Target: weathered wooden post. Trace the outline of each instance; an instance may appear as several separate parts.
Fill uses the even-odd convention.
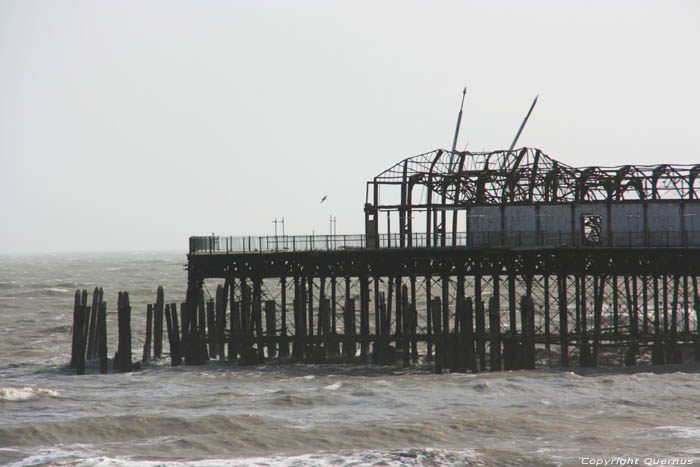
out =
[[[594,341],[592,357],[592,366],[597,366],[599,358],[599,352],[601,336],[602,320],[602,310],[603,306],[606,277],[602,275],[597,278],[594,275]]]
[[[216,324],[215,303],[214,299],[209,299],[206,303],[206,312],[207,330],[208,352],[209,358],[217,358],[216,328]]]
[[[443,343],[441,337],[442,336],[441,329],[441,309],[442,307],[440,297],[436,297],[431,300],[432,317],[435,340],[435,347],[434,372],[441,375],[443,366]]]
[[[92,300],[92,306],[90,310],[89,321],[89,329],[87,345],[87,359],[90,360],[95,357],[96,347],[96,341],[95,337],[97,330],[97,325],[98,309],[102,301],[98,287],[94,288]]]
[[[100,374],[108,374],[107,330],[106,321],[106,302],[101,302],[98,315],[98,339],[97,337],[98,345],[98,350],[100,361]]]
[[[637,348],[636,335],[636,296],[634,300],[630,287],[630,276],[625,276],[625,286],[627,298],[627,305],[629,320],[629,326],[630,344],[625,359],[625,363],[627,366],[631,366],[635,365]],[[636,277],[632,275],[632,279],[636,284]]]
[[[121,372],[129,372],[133,370],[131,343],[131,332],[130,319],[131,309],[129,301],[129,296],[128,292],[120,292],[118,296],[118,336],[117,369]]]
[[[169,345],[171,360],[171,366],[175,366],[175,353],[176,355],[175,335],[173,323],[173,319],[174,313],[171,312],[171,308],[169,304],[165,304],[165,320]]]
[[[340,354],[340,345],[337,332],[337,314],[336,277],[333,275],[330,282],[331,286],[331,294],[330,311],[331,321],[330,325],[331,339],[328,350],[328,356],[330,357],[337,358]]]
[[[409,307],[410,307],[410,323],[411,353],[412,361],[417,362],[418,360],[417,337],[417,320],[418,322],[416,299],[416,277],[413,275],[409,277],[411,290],[410,291],[411,295]]]
[[[478,372],[478,367],[476,358],[474,328],[474,315],[473,302],[471,297],[465,297],[464,302],[465,311],[464,322],[464,331],[465,335],[467,352],[466,353],[467,365],[471,372],[474,373]]]
[[[364,363],[367,361],[368,346],[369,340],[369,283],[368,276],[362,275],[360,278],[360,286],[361,290],[360,297],[360,332],[361,336],[360,347],[360,354],[361,362]]]
[[[665,360],[663,349],[661,327],[661,321],[659,291],[658,276],[653,276],[654,312],[654,339],[652,351],[652,364],[657,365],[664,364]]]
[[[236,359],[238,355],[239,339],[240,341],[241,324],[240,301],[235,301],[235,280],[231,277],[230,284],[230,331],[228,347],[228,360],[231,361]]]
[[[286,294],[287,290],[286,277],[280,277],[281,301],[280,309],[281,313],[281,321],[280,338],[278,346],[278,353],[281,358],[285,358],[289,357],[289,345],[287,323],[287,305]]]
[[[343,314],[344,335],[343,348],[343,358],[347,360],[352,360],[354,357],[356,352],[355,331],[355,300],[350,297],[350,278],[347,276],[346,281],[345,306]]]
[[[153,321],[153,304],[147,304],[146,327],[146,333],[145,338],[142,358],[142,362],[145,363],[149,361],[149,359],[151,348],[151,344]]]
[[[229,288],[227,281],[224,286],[220,285],[217,286],[216,295],[216,333],[217,355],[222,362],[226,359],[225,350],[225,338],[226,316],[227,292]]]
[[[401,311],[400,315],[403,317],[401,338],[403,354],[403,367],[406,368],[410,366],[410,325],[411,321],[409,312],[408,291],[407,285],[403,284],[401,288],[400,299],[401,297]],[[397,324],[397,330],[399,327],[398,322]]]
[[[476,337],[476,343],[479,361],[479,367],[480,371],[485,371],[487,367],[486,362],[486,348],[485,309],[484,302],[482,298],[482,275],[474,275],[474,309],[476,326],[477,330]]]
[[[433,347],[433,319],[432,314],[433,312],[431,291],[432,279],[430,275],[425,276],[425,289],[426,311],[426,348],[427,346],[426,355],[426,360],[431,361],[433,355],[432,351]]]
[[[173,345],[175,346],[170,348],[172,366],[176,366],[180,365],[182,356],[180,333],[178,324],[177,311],[176,303],[171,303],[170,307],[171,315],[171,322],[173,330]]]
[[[695,362],[700,362],[700,296],[698,292],[698,281],[697,276],[692,276],[693,290],[693,306],[695,313],[695,332],[693,336],[694,358]]]
[[[441,283],[442,295],[440,315],[442,320],[441,327],[441,331],[439,337],[441,341],[441,349],[442,367],[452,368],[453,365],[450,364],[451,358],[451,353],[450,355],[451,348],[449,338],[449,276],[445,274],[441,276]]]
[[[258,363],[263,363],[265,358],[264,353],[264,349],[262,325],[262,279],[256,277],[253,283],[253,306],[254,320],[253,320],[256,330],[257,343]]]
[[[85,374],[85,365],[87,334],[87,330],[89,325],[90,313],[90,309],[83,303],[87,300],[85,299],[86,291],[85,290],[77,309],[77,315],[75,319],[76,324],[74,329],[76,348],[74,353],[75,355],[75,364],[76,372],[79,376]]]
[[[560,365],[563,367],[569,367],[568,350],[568,314],[567,291],[567,279],[566,275],[558,275],[558,291],[559,313],[559,329],[560,351]]]
[[[266,329],[267,345],[267,358],[273,358],[277,355],[275,343],[276,336],[275,313],[275,309],[276,305],[274,300],[266,300],[264,305]]]
[[[78,361],[77,355],[78,351],[78,331],[79,327],[80,299],[80,290],[76,290],[74,300],[73,322],[72,331],[72,336],[71,359],[70,364],[71,368],[76,368]]]
[[[498,296],[496,290],[494,295],[489,300],[489,331],[490,353],[490,371],[501,371],[501,350],[500,327],[500,309]]]
[[[299,361],[302,357],[301,352],[301,345],[300,341],[302,333],[301,314],[300,310],[301,306],[301,294],[299,277],[295,275],[293,279],[294,287],[294,291],[293,308],[294,312],[293,316],[294,320],[294,337],[292,343],[292,358]]]
[[[550,298],[549,279],[549,275],[545,274],[543,281],[543,302],[544,322],[545,344],[545,348],[547,355],[548,360],[550,359],[551,343],[551,321]]]
[[[164,306],[164,291],[162,286],[157,287],[156,300],[153,313],[154,313],[154,330],[153,334],[154,338],[154,356],[156,359],[160,359],[162,355],[163,326]]]

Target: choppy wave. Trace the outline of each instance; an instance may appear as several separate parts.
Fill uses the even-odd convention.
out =
[[[60,395],[57,391],[50,389],[26,387],[20,388],[4,387],[0,389],[0,402],[19,402],[42,397],[57,397]]]
[[[450,450],[425,448],[387,451],[371,450],[334,453],[319,453],[290,456],[250,457],[218,459],[214,458],[192,461],[171,461],[166,464],[171,467],[329,467],[371,466],[393,467],[410,466],[476,466],[485,465],[478,454],[471,450]],[[99,456],[88,447],[74,446],[70,450],[63,448],[44,449],[18,461],[8,464],[9,467],[17,467],[48,464],[60,466],[130,467],[163,467],[163,462],[136,460],[124,457],[115,457]]]

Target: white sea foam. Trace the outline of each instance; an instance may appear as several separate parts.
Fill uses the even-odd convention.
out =
[[[224,459],[206,459],[191,461],[166,462],[156,461],[138,461],[123,457],[96,456],[94,452],[85,446],[71,446],[70,451],[67,447],[44,449],[20,461],[8,465],[15,467],[43,464],[70,466],[119,467],[159,467],[165,465],[173,467],[289,467],[363,466],[378,465],[389,467],[452,465],[481,465],[478,454],[471,450],[458,451],[438,449],[413,449],[390,451],[379,451],[371,450],[355,452],[329,453],[318,453],[293,456],[252,457]]]
[[[4,388],[0,388],[0,401],[16,402],[28,400],[41,397],[56,397],[60,394],[54,390],[42,388],[36,388],[28,387],[18,388],[6,387]]]
[[[692,439],[700,439],[700,427],[691,427],[669,426],[661,426],[655,428],[655,430],[664,431],[668,432],[675,437],[685,438]]]

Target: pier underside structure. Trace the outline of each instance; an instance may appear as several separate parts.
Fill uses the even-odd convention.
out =
[[[441,150],[404,160],[368,183],[365,234],[353,236],[271,237],[191,237],[188,259],[188,293],[182,314],[185,363],[196,364],[215,357],[255,364],[274,357],[318,363],[324,361],[358,361],[409,366],[420,359],[433,361],[435,370],[474,371],[531,368],[541,365],[595,365],[680,362],[684,358],[700,359],[699,323],[700,229],[700,202],[695,190],[698,166],[667,166],[576,169],[554,161],[535,148],[487,153],[453,153]]]

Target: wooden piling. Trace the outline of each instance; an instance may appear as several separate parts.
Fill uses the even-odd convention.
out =
[[[432,279],[429,275],[425,277],[425,290],[426,312],[426,348],[427,346],[426,354],[426,358],[428,361],[432,360],[433,354],[433,332],[432,303],[431,289]]]
[[[464,320],[464,330],[466,342],[466,353],[467,365],[471,372],[475,374],[478,370],[478,367],[476,357],[474,333],[474,311],[473,302],[471,297],[465,297],[464,302],[465,311]]]
[[[383,333],[381,320],[383,320],[384,314],[380,309],[380,301],[384,302],[380,297],[380,286],[379,279],[376,275],[373,279],[374,291],[374,328],[375,340],[372,349],[372,358],[374,362],[378,357],[378,352],[379,342]]]
[[[235,292],[236,288],[236,281],[231,277],[229,286],[230,290],[229,300],[230,312],[230,329],[228,345],[228,360],[231,361],[235,360],[238,356],[238,351],[241,329],[241,320],[240,301],[236,301],[236,296]]]
[[[451,368],[454,366],[451,362],[451,349],[449,339],[449,277],[444,274],[441,278],[442,297],[439,310],[440,311],[441,327],[436,336],[440,343],[441,348],[440,357],[442,361],[442,368]]]
[[[308,282],[308,286],[306,290],[308,295],[306,303],[308,307],[307,323],[308,325],[308,334],[309,338],[307,342],[307,353],[309,346],[313,345],[314,327],[314,316],[313,312],[314,308],[314,280],[313,276],[307,277]]]
[[[700,362],[700,296],[698,288],[698,280],[697,276],[693,275],[692,277],[693,295],[693,306],[695,313],[695,332],[693,335],[694,362]]]
[[[410,306],[410,313],[411,351],[412,362],[418,362],[417,335],[417,321],[416,288],[416,277],[411,275],[409,279],[410,283],[410,295],[411,293],[409,308]]]
[[[275,341],[276,334],[275,311],[276,304],[274,300],[266,300],[264,305],[265,317],[265,332],[267,339],[267,358],[275,358],[277,355]]]
[[[644,334],[647,335],[649,334],[648,304],[648,278],[646,274],[642,276],[642,299],[643,303],[642,312],[643,310],[642,329]]]
[[[133,368],[132,360],[131,337],[131,325],[130,321],[131,311],[128,292],[120,292],[118,296],[118,337],[117,368],[119,372],[130,372]]]
[[[365,274],[360,277],[360,287],[361,291],[360,298],[360,332],[361,336],[360,343],[360,358],[362,363],[366,363],[367,359],[369,339],[369,279]]]
[[[582,367],[591,367],[591,355],[588,337],[587,296],[587,277],[584,275],[578,275],[576,279],[577,313],[577,321],[580,338],[579,349],[579,362]]]
[[[436,297],[431,300],[431,305],[432,313],[431,313],[433,324],[433,331],[435,348],[434,365],[434,372],[438,374],[442,373],[443,363],[442,359],[443,355],[443,346],[441,328],[441,309],[442,307],[440,297]]]
[[[690,321],[689,298],[689,291],[688,282],[689,278],[688,275],[683,275],[683,325],[683,332],[687,335],[690,331]]]
[[[604,298],[605,284],[606,280],[605,276],[602,275],[598,277],[594,277],[594,338],[592,357],[591,363],[594,367],[598,365],[602,323],[602,311]]]
[[[170,305],[166,303],[165,308],[165,320],[170,352],[171,358],[171,366],[175,366],[174,350],[176,346],[174,341],[175,339],[175,334],[173,324],[173,314]]]
[[[404,316],[405,311],[403,307],[405,292],[407,288],[404,286],[402,286],[402,276],[397,276],[394,278],[395,282],[395,288],[396,292],[395,296],[396,304],[396,309],[395,332],[396,336],[404,336],[405,332],[403,323],[405,314]],[[398,340],[397,342],[397,350],[398,348]]]
[[[96,340],[97,324],[98,310],[102,300],[100,296],[99,288],[95,287],[93,292],[92,303],[89,318],[89,330],[87,344],[87,359],[90,360],[94,358],[96,353]]]
[[[655,275],[653,278],[654,298],[654,337],[652,351],[652,364],[657,365],[664,364],[665,360],[663,349],[662,339],[661,316],[660,304],[659,283],[658,284],[659,277]]]
[[[250,322],[250,317],[251,297],[250,288],[248,287],[247,278],[241,278],[240,285],[241,292],[240,313],[240,329],[238,347],[238,353],[242,359],[244,352],[247,352],[250,346],[250,331],[251,327]]]
[[[254,322],[256,330],[257,346],[258,363],[264,362],[265,357],[264,352],[264,348],[262,324],[262,279],[256,278],[253,282],[253,304]]]
[[[229,288],[228,284],[226,281],[225,284],[217,286],[216,295],[216,303],[215,307],[216,311],[216,336],[217,354],[220,361],[224,361],[226,359],[225,350],[225,340],[226,318],[227,292]]]
[[[181,346],[180,329],[179,331],[177,308],[176,303],[171,303],[170,306],[171,318],[171,322],[173,333],[173,341],[170,348],[171,362],[171,366],[177,366],[181,364],[182,354]]]
[[[400,314],[402,317],[401,327],[402,329],[401,333],[402,361],[403,367],[406,368],[410,366],[410,323],[409,312],[408,289],[407,285],[403,284],[401,288],[400,299],[401,297]],[[399,329],[399,325],[397,322],[397,329]],[[397,291],[398,289],[398,282],[397,283]]]
[[[636,277],[627,275],[624,279],[625,281],[625,291],[627,298],[627,304],[629,327],[630,343],[625,356],[625,365],[630,366],[635,365],[636,361],[637,346],[636,337],[636,307],[633,290],[637,289],[630,286],[630,282],[633,281],[636,283]]]
[[[287,284],[286,277],[280,277],[280,288],[281,292],[280,297],[281,302],[280,306],[281,318],[280,336],[278,352],[281,358],[285,358],[289,357],[289,343],[288,339],[287,316]]]
[[[337,312],[336,277],[332,276],[330,281],[331,289],[330,314],[331,319],[330,322],[330,334],[331,340],[328,347],[328,356],[334,358],[338,357],[340,355],[339,346],[339,341],[337,335]]]
[[[501,371],[501,350],[500,327],[500,308],[497,287],[494,291],[494,295],[489,300],[489,332],[490,354],[490,371]],[[497,277],[493,280],[498,281]]]
[[[551,335],[550,298],[549,279],[549,275],[545,274],[543,278],[543,302],[544,322],[545,344],[545,349],[547,354],[547,358],[550,359],[551,343]]]
[[[153,320],[154,327],[153,331],[154,343],[154,356],[156,359],[160,359],[162,354],[163,327],[164,305],[164,291],[162,286],[157,287],[156,302],[153,309],[154,317],[153,315],[154,322]]]
[[[682,361],[681,352],[677,348],[676,343],[678,332],[678,318],[679,286],[679,275],[673,275],[672,280],[673,290],[670,325],[670,331],[667,340],[666,350],[667,354],[667,363],[681,363]]]
[[[567,286],[567,275],[558,275],[558,290],[559,312],[559,330],[560,352],[560,365],[565,368],[569,366],[568,349],[568,319]]]
[[[343,318],[344,318],[344,330],[343,353],[343,358],[346,360],[351,360],[355,357],[356,347],[355,309],[355,300],[346,294],[346,299]]]
[[[84,305],[86,292],[84,292],[78,301],[78,304],[74,311],[74,341],[73,360],[77,375],[85,375],[85,365],[87,334],[86,330],[87,330],[89,324],[90,312],[88,307]]]
[[[617,275],[613,275],[612,279],[613,297],[613,334],[616,338],[619,334],[619,298],[618,279]]]
[[[210,299],[206,301],[206,314],[207,330],[208,352],[209,358],[217,358],[216,326],[216,322],[215,303],[214,299]]]
[[[146,325],[146,332],[143,350],[142,361],[144,363],[148,362],[150,357],[151,347],[151,342],[153,330],[153,304],[147,304]]]
[[[73,323],[72,328],[72,340],[71,355],[70,368],[77,368],[78,358],[77,359],[78,347],[78,336],[79,334],[78,329],[81,329],[79,321],[80,305],[80,290],[76,290],[74,298]]]
[[[476,343],[479,362],[479,367],[480,371],[485,371],[487,366],[486,363],[486,348],[485,325],[485,308],[482,298],[481,275],[476,275],[474,278],[474,309],[476,325]]]
[[[98,321],[97,325],[98,329],[97,345],[100,362],[100,374],[108,374],[108,360],[107,337],[106,312],[106,303],[101,301],[98,314]],[[103,294],[101,291],[101,297]]]
[[[206,363],[209,359],[209,352],[206,344],[207,338],[206,334],[207,324],[207,314],[205,304],[204,291],[200,286],[198,293],[199,297],[198,302],[198,336],[198,353],[199,357],[198,358],[202,363]]]

